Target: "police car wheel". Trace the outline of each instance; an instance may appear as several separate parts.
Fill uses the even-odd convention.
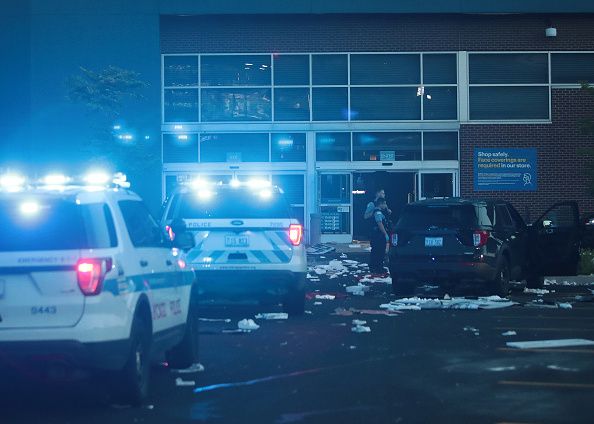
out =
[[[195,301],[191,301],[185,328],[184,336],[180,343],[167,352],[166,356],[170,367],[176,369],[180,369],[187,368],[198,361],[199,341],[199,320],[198,313]]]
[[[117,400],[129,404],[136,406],[140,405],[148,395],[148,391],[150,372],[150,358],[151,336],[149,327],[138,315],[134,320],[132,327],[130,340],[131,344],[130,352],[124,368],[115,375],[114,394]]]
[[[301,289],[296,290],[291,290],[286,296],[283,303],[283,310],[291,316],[300,316],[304,314],[305,308],[305,291]]]

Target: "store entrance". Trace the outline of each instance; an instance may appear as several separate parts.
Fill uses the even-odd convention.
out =
[[[385,192],[388,206],[392,211],[391,219],[395,222],[399,215],[401,210],[408,202],[416,199],[416,173],[412,172],[397,172],[378,171],[374,172],[357,172],[353,173],[353,239],[358,240],[368,240],[371,223],[371,221],[363,218],[364,212],[368,203],[373,200],[377,189],[383,188]]]

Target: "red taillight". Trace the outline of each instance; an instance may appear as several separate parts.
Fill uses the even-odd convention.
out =
[[[303,229],[302,225],[296,224],[291,224],[289,228],[289,238],[291,242],[294,246],[298,246],[301,242],[303,233]]]
[[[76,267],[78,284],[81,291],[84,295],[89,296],[98,295],[101,291],[103,282],[105,275],[112,267],[112,262],[111,258],[93,258],[91,259],[80,259],[77,263]]]
[[[167,225],[165,228],[166,231],[171,241],[173,241],[175,238],[175,234],[172,229],[171,226]]]
[[[475,247],[479,247],[484,246],[487,242],[490,235],[489,231],[481,230],[475,230],[473,234],[473,244]]]

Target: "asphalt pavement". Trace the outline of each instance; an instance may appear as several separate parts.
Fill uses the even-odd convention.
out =
[[[333,252],[311,258],[305,316],[274,321],[254,317],[260,313],[283,312],[279,305],[239,304],[211,304],[201,307],[201,372],[178,374],[162,363],[153,367],[150,398],[142,408],[113,404],[104,384],[90,378],[76,383],[55,383],[29,376],[2,382],[0,423],[113,423],[351,423],[504,422],[527,423],[589,423],[593,421],[594,389],[594,346],[521,349],[507,346],[508,342],[562,339],[594,339],[594,279],[550,278],[542,293],[524,293],[520,284],[509,298],[517,304],[495,309],[436,309],[440,303],[434,301],[431,309],[388,310],[386,305],[396,300],[386,279],[362,280],[369,289],[359,288],[363,295],[347,294],[346,287],[357,285],[366,274],[365,253],[348,253],[342,257]],[[418,295],[442,300],[458,295],[427,286]],[[252,318],[259,328],[250,332],[237,332],[237,322]],[[471,306],[476,299],[465,293]]]

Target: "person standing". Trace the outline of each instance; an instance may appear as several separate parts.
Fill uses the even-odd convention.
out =
[[[381,198],[385,199],[385,192],[383,188],[378,188],[375,193],[375,196],[373,200],[368,203],[366,209],[364,213],[364,219],[370,219],[373,215],[374,212],[376,208],[375,201],[376,201]],[[391,214],[391,210],[387,208],[386,207],[386,211],[389,216]]]
[[[387,204],[385,198],[381,197],[374,202],[373,221],[373,226],[370,239],[371,249],[369,263],[369,268],[372,273],[379,274],[384,274],[385,272],[383,265],[385,255],[387,254],[389,247],[389,233],[387,216]]]

